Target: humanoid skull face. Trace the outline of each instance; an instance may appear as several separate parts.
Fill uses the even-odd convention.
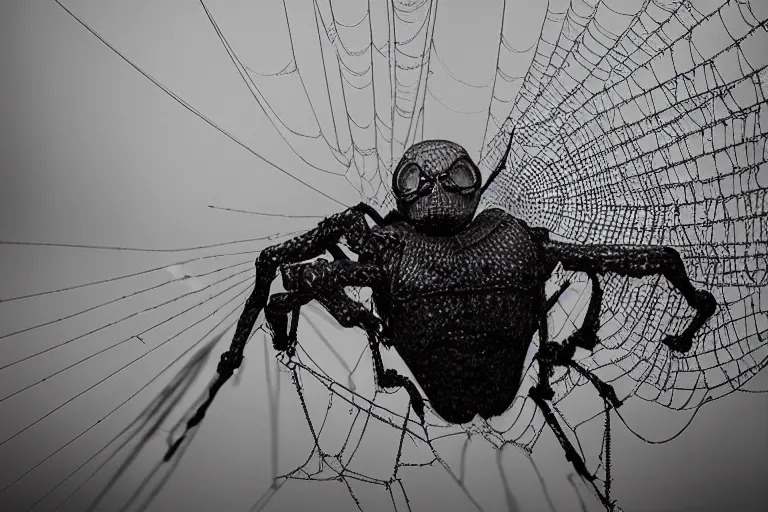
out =
[[[464,148],[450,141],[438,140],[430,140],[413,145],[404,154],[393,175],[393,188],[397,201],[398,211],[414,226],[430,235],[450,235],[462,229],[472,220],[480,199],[481,176],[478,169]]]

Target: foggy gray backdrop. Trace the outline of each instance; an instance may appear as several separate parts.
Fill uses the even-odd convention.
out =
[[[50,0],[5,1],[0,7],[0,111],[2,115],[0,240],[161,248],[189,247],[306,229],[317,219],[266,218],[210,209],[207,205],[300,215],[324,216],[340,210],[340,204],[298,184],[195,117],[124,62]],[[762,510],[768,497],[768,399],[763,395],[737,393],[704,407],[681,437],[665,445],[645,445],[614,421],[614,496],[626,511]],[[151,2],[66,2],[119,49],[195,107],[285,169],[303,169],[299,157],[290,151],[233,69],[198,3],[177,1]],[[249,347],[241,384],[223,389],[176,473],[156,501],[153,510],[246,510],[270,484],[270,425],[265,390],[263,341],[258,334]],[[7,245],[0,247],[2,298],[64,287],[183,260],[175,254]],[[112,409],[159,370],[170,355],[153,362],[143,360],[0,448],[0,489]],[[0,405],[2,439],[147,349],[138,339]],[[153,395],[148,392],[1,494],[2,510],[23,510],[132,420]],[[3,333],[57,318],[103,301],[119,292],[107,288],[74,294],[64,302],[51,298],[0,305]],[[291,482],[280,489],[265,510],[354,510],[354,504],[343,484]],[[281,474],[301,464],[312,444],[287,374],[280,374],[284,404],[280,418]],[[439,466],[413,475],[414,485],[407,488],[413,509],[469,510],[469,504]],[[578,504],[565,476],[572,471],[547,428],[534,451],[558,511],[577,510]],[[0,387],[12,390],[98,348],[104,338],[94,337],[0,373]],[[256,56],[279,52],[270,45],[269,26],[258,14],[260,9],[282,9],[281,3],[239,2],[230,15],[235,39],[257,34],[245,47]],[[512,449],[504,452],[506,474],[521,510],[548,510],[530,464]],[[494,454],[479,442],[471,445],[470,488],[484,490],[484,501],[492,511],[505,503]],[[484,133],[483,123],[451,124],[447,113],[427,126],[428,138],[447,137],[477,149]],[[360,195],[342,178],[304,172],[301,176],[340,203],[355,204]],[[125,498],[164,450],[163,438],[156,438],[146,456],[113,491]],[[40,346],[41,331],[0,341],[1,361],[15,360],[28,349],[18,343]],[[469,4],[440,0],[440,25],[461,32]],[[664,424],[657,430],[672,434],[689,419],[645,406],[643,422]],[[471,7],[474,23],[498,24],[498,2],[478,2]],[[107,472],[66,504],[72,510],[82,509],[108,479]],[[361,347],[359,334],[339,334],[332,326],[325,326],[339,344],[336,348]],[[389,497],[379,490],[360,492],[376,510],[390,508]],[[74,478],[34,510],[48,510],[81,481]],[[43,331],[49,339],[68,338],[85,327],[67,325]],[[536,26],[541,8],[520,9],[516,24]],[[371,442],[372,458],[391,456],[397,443]],[[224,345],[218,346],[196,389],[202,391]],[[89,319],[94,327],[120,317],[120,310]],[[752,389],[768,389],[765,371],[747,386]],[[581,486],[590,510],[601,508]],[[113,332],[115,340],[131,330]],[[477,45],[488,44],[478,32]]]

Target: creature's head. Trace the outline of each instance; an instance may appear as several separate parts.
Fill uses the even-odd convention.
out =
[[[393,190],[396,197],[398,211],[410,223],[425,233],[432,235],[448,235],[458,232],[471,221],[478,206],[481,194],[481,173],[464,148],[450,141],[438,140],[430,140],[415,144],[406,151],[393,174]]]

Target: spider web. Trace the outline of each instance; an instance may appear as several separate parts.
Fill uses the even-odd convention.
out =
[[[259,110],[259,124],[270,127],[284,153],[271,153],[269,139],[250,141],[244,130],[205,114],[205,94],[184,95],[127,53],[136,36],[118,31],[118,24],[139,25],[135,9],[106,2],[61,3],[61,7],[108,50],[201,120],[244,148],[292,186],[326,198],[326,210],[301,216],[214,204],[214,209],[271,217],[301,227],[239,240],[168,249],[67,244],[3,243],[9,250],[87,251],[130,260],[132,271],[4,297],[0,308],[9,327],[4,334],[2,407],[31,404],[2,425],[4,457],[23,459],[21,468],[4,476],[0,492],[20,496],[19,510],[173,507],[172,493],[161,493],[179,464],[157,464],[164,439],[172,440],[205,391],[207,379],[253,284],[252,262],[262,248],[309,229],[323,216],[361,199],[385,212],[394,205],[389,190],[391,169],[407,146],[425,138],[451,138],[473,151],[486,175],[495,167],[514,128],[511,159],[486,196],[485,205],[501,206],[535,226],[547,227],[555,238],[583,243],[662,244],[678,249],[695,286],[712,291],[720,305],[687,354],[673,354],[658,341],[686,325],[693,313],[663,279],[631,280],[605,275],[599,349],[579,359],[631,403],[648,402],[695,415],[700,406],[744,386],[766,363],[766,212],[765,54],[767,12],[756,2],[544,2],[525,18],[516,16],[523,4],[506,0],[483,19],[489,30],[463,35],[452,18],[461,8],[444,1],[345,3],[316,0],[309,11],[291,2],[237,8],[218,1],[172,7],[195,11],[210,44]],[[271,486],[251,508],[259,511],[308,499],[296,485],[287,497],[286,482],[336,482],[350,498],[353,509],[423,509],[408,491],[435,473],[446,475],[469,508],[492,509],[473,488],[466,455],[469,442],[479,438],[499,457],[508,446],[530,455],[545,427],[532,402],[521,395],[502,418],[459,426],[447,425],[428,410],[426,430],[413,417],[404,391],[382,392],[374,387],[370,351],[359,333],[341,331],[319,308],[307,307],[301,318],[299,353],[293,361],[274,355],[263,329],[255,329],[238,378],[247,379],[251,368],[263,365],[258,391],[268,402],[270,441],[258,460],[269,461]],[[603,484],[611,485],[601,438],[588,447],[589,425],[603,421],[603,404],[586,380],[561,370],[553,381],[556,413]],[[590,296],[584,277],[558,270],[547,288],[551,293],[567,278],[576,284],[552,313],[550,332],[561,341],[580,323]],[[638,411],[626,405],[611,415],[634,429],[643,422]],[[98,360],[99,376],[68,386],[68,377]],[[110,398],[104,383],[121,379],[129,390]],[[411,375],[393,352],[384,350],[385,365]],[[252,401],[254,391],[240,384],[229,400]],[[468,61],[456,57],[470,38],[479,48]],[[537,369],[529,354],[523,390],[535,381]],[[40,320],[14,318],[31,306],[42,312]],[[124,379],[140,365],[150,368],[134,381]],[[513,509],[517,500],[506,486],[504,504]],[[636,434],[659,440],[651,425]],[[83,444],[89,436],[97,436],[98,451]],[[195,445],[189,438],[180,449],[184,456]],[[96,408],[97,394],[110,406]],[[349,292],[367,301],[365,292]]]
[[[761,50],[767,22],[746,2],[646,2],[638,12],[621,12],[608,4],[571,6],[559,15],[550,13],[543,28],[540,47],[505,124],[517,127],[510,166],[517,171],[502,177],[490,201],[501,204],[536,225],[548,227],[557,238],[585,243],[673,246],[681,253],[692,281],[714,293],[721,307],[701,332],[693,349],[684,355],[674,354],[658,345],[666,333],[680,331],[693,316],[684,301],[659,279],[646,279],[630,287],[617,275],[600,278],[605,289],[600,349],[583,359],[608,381],[625,388],[624,394],[676,409],[691,409],[737,389],[764,367],[768,348],[764,340],[766,322],[765,275],[766,133],[766,65]],[[484,159],[487,165],[504,149],[504,136],[496,134]],[[570,382],[560,388],[565,396],[577,383]],[[568,310],[569,321],[578,314]]]

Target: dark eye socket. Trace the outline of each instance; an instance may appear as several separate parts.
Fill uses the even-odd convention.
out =
[[[421,173],[419,167],[415,164],[408,164],[399,172],[396,183],[399,193],[406,195],[414,193],[418,190],[420,183],[420,175]]]
[[[476,174],[471,166],[467,162],[459,161],[452,166],[448,173],[448,175],[453,184],[459,188],[464,189],[474,187],[476,184]]]

